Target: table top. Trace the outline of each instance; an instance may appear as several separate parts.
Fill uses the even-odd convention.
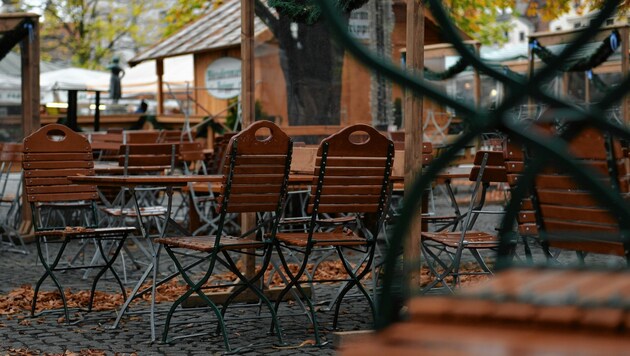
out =
[[[124,172],[124,167],[119,165],[114,162],[109,163],[99,162],[95,162],[94,166],[94,170],[97,175],[122,175]],[[151,172],[162,172],[170,168],[170,166],[134,166],[132,167],[128,167],[127,172],[131,174],[139,174]]]

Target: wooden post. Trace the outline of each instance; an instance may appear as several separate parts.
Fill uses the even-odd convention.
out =
[[[40,128],[40,113],[39,109],[40,101],[40,72],[39,68],[40,56],[39,31],[39,16],[33,14],[30,32],[22,40],[23,45],[21,54],[22,96],[22,128],[23,138]],[[21,235],[30,233],[32,217],[30,205],[27,201],[25,187],[23,184],[22,205],[22,222],[20,230]]]
[[[32,16],[32,27],[30,31],[22,40],[21,67],[22,83],[22,119],[23,137],[27,136],[40,128],[40,118],[39,107],[40,103],[39,66],[40,57],[39,54],[39,21],[38,16]]]
[[[163,82],[163,76],[164,72],[163,63],[163,59],[159,57],[156,61],[157,88],[157,115],[164,115],[164,103]]]
[[[409,194],[409,187],[421,172],[422,164],[422,146],[423,134],[422,130],[423,108],[422,97],[410,91],[406,91],[404,108],[405,148],[405,196]],[[423,76],[424,60],[424,6],[422,0],[407,0],[406,37],[407,56],[406,61],[408,70],[419,76]],[[404,249],[404,261],[406,266],[419,261],[420,257],[421,211],[418,210],[416,217],[412,219],[412,223],[407,233]],[[405,270],[410,288],[414,289],[420,287],[420,269],[419,265],[411,270]]]
[[[241,113],[242,127],[246,129],[254,120],[255,111],[254,80],[254,0],[241,0],[241,58],[242,62],[241,77]],[[241,227],[242,231],[247,231],[255,226],[255,214],[250,213],[241,215]],[[245,277],[252,277],[255,273],[255,257],[251,255],[245,255]]]
[[[629,40],[629,27],[626,26],[620,29],[621,43],[621,55],[622,77],[624,78],[628,75],[630,67],[630,56],[629,52],[630,48]],[[622,100],[621,106],[622,116],[624,118],[624,122],[627,126],[630,122],[630,105],[627,93]]]

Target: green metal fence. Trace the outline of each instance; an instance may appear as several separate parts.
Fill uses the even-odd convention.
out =
[[[442,93],[428,82],[409,73],[373,54],[351,37],[344,27],[335,5],[336,1],[319,1],[323,14],[339,40],[349,52],[371,69],[379,72],[405,88],[451,108],[464,115],[467,130],[427,167],[406,193],[400,217],[395,227],[386,258],[381,297],[378,302],[378,316],[375,322],[377,328],[384,328],[395,319],[393,296],[396,266],[406,233],[417,210],[423,193],[437,174],[471,141],[485,132],[499,130],[522,143],[539,158],[528,164],[508,205],[499,230],[500,246],[496,269],[503,269],[510,265],[509,253],[512,243],[517,238],[514,226],[521,201],[536,175],[551,160],[573,175],[578,183],[588,188],[601,204],[615,212],[620,223],[622,242],[627,243],[630,230],[630,209],[618,193],[605,185],[581,163],[571,157],[566,141],[560,138],[541,137],[525,123],[517,120],[509,112],[527,97],[555,108],[558,115],[580,127],[591,126],[624,140],[630,141],[630,132],[620,124],[606,119],[606,111],[625,96],[630,86],[630,78],[624,78],[618,86],[609,89],[601,101],[586,108],[579,107],[565,99],[544,92],[538,84],[554,76],[565,64],[565,59],[573,55],[591,39],[607,19],[614,15],[620,1],[607,1],[587,29],[576,33],[572,41],[558,54],[545,60],[546,65],[527,78],[507,73],[502,69],[485,63],[465,45],[439,0],[426,1],[445,35],[464,60],[482,73],[503,83],[508,94],[495,110],[470,106]]]

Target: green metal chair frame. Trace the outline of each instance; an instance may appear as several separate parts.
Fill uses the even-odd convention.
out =
[[[321,344],[319,328],[313,303],[300,285],[327,282],[345,282],[344,287],[331,305],[335,305],[333,328],[337,326],[341,303],[350,289],[356,286],[367,301],[374,314],[373,300],[360,281],[370,272],[374,257],[377,237],[384,222],[392,190],[390,178],[392,171],[394,155],[394,143],[369,125],[358,124],[347,127],[323,140],[318,149],[314,178],[307,211],[310,215],[305,232],[279,232],[276,236],[276,250],[283,267],[283,272],[290,280],[277,298],[275,307],[277,311],[285,295],[295,287],[299,296],[306,301],[309,311],[309,317],[313,325],[316,344]],[[312,261],[311,256],[319,250],[334,248],[349,278],[319,280],[313,278],[314,272],[307,274],[307,265]],[[346,218],[356,232],[321,230],[328,227],[326,216],[321,214],[347,214]],[[344,249],[350,249],[364,253],[366,257],[358,267],[353,268],[344,255]],[[287,252],[302,256],[298,271],[292,273],[286,256]],[[366,140],[362,142],[353,142],[352,134],[361,136]],[[308,280],[300,280],[304,274]]]
[[[215,234],[210,236],[174,237],[157,238],[154,242],[162,244],[190,289],[175,301],[167,314],[162,338],[163,342],[168,342],[168,334],[172,317],[178,306],[190,296],[196,294],[213,310],[218,320],[218,331],[221,331],[226,349],[231,350],[225,325],[224,316],[229,306],[237,296],[249,289],[268,307],[279,342],[283,344],[283,338],[274,307],[261,289],[256,285],[264,275],[270,262],[273,245],[287,192],[292,150],[292,141],[280,128],[270,121],[258,121],[231,138],[227,148],[225,164],[223,168],[223,181],[218,199],[220,219]],[[220,309],[202,289],[214,272],[217,263],[221,264],[237,276],[239,283],[221,284],[236,287]],[[195,282],[178,259],[176,250],[184,250],[204,252],[209,265],[203,276]],[[223,228],[233,213],[260,213],[258,224],[251,230],[243,233],[239,236],[227,236]],[[246,253],[249,249],[259,250],[255,255],[263,259],[261,268],[254,276],[246,277],[241,273],[229,252]],[[263,134],[264,129],[268,129],[270,135],[262,140],[258,135]]]
[[[527,77],[507,72],[501,68],[486,63],[467,47],[440,1],[427,0],[434,18],[440,25],[444,37],[450,39],[453,46],[465,61],[482,73],[500,82],[508,88],[506,98],[492,110],[467,104],[445,94],[413,72],[403,70],[366,49],[348,33],[341,16],[331,1],[319,2],[324,17],[337,37],[349,52],[361,62],[409,90],[456,110],[468,124],[466,130],[438,157],[431,164],[415,182],[411,182],[399,222],[396,226],[386,259],[382,292],[378,309],[377,329],[381,329],[400,319],[393,284],[402,279],[397,278],[397,254],[404,244],[404,240],[418,209],[421,196],[433,179],[456,155],[469,142],[483,133],[499,129],[507,135],[538,152],[537,156],[555,160],[560,165],[581,184],[591,190],[598,201],[618,215],[622,239],[626,245],[630,238],[630,210],[622,196],[599,181],[598,177],[581,162],[574,160],[564,140],[551,137],[541,137],[525,123],[508,115],[511,109],[521,104],[523,99],[527,97],[561,110],[563,115],[573,121],[592,126],[620,139],[630,141],[630,131],[625,127],[606,119],[606,110],[626,96],[630,87],[630,77],[626,77],[615,87],[610,88],[599,102],[585,107],[578,107],[573,103],[550,94],[541,89],[539,84],[555,75],[563,67],[568,57],[574,54],[593,38],[607,19],[613,16],[620,2],[616,0],[603,2],[600,12],[593,18],[588,27],[575,34],[567,46],[547,60],[544,65]],[[536,160],[526,167],[507,207],[499,232],[499,255],[495,269],[502,270],[512,265],[511,251],[518,235],[514,227],[521,203],[537,174],[543,167],[542,161]]]
[[[62,125],[52,124],[43,127],[24,139],[23,156],[24,182],[27,198],[32,210],[38,256],[44,268],[45,272],[35,285],[31,313],[35,317],[39,289],[44,281],[50,277],[60,293],[66,322],[70,323],[70,316],[63,288],[55,272],[60,271],[93,268],[99,270],[92,283],[87,311],[91,311],[97,284],[106,271],[110,271],[119,285],[124,298],[126,299],[126,291],[118,275],[112,265],[118,256],[128,234],[134,231],[134,228],[111,228],[98,226],[96,202],[98,198],[96,186],[72,184],[66,177],[73,175],[94,175],[92,150],[87,139]],[[73,265],[60,266],[61,259],[68,244],[72,241],[88,239],[95,241],[103,264],[80,266]],[[61,243],[55,258],[50,263],[42,250],[42,244]],[[61,225],[56,225],[54,219],[45,219],[51,210],[61,210],[66,217],[77,219],[60,220]],[[116,245],[111,256],[104,249],[102,241],[113,241]]]

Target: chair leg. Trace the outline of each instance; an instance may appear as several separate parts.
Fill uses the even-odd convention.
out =
[[[370,250],[368,259],[365,266],[361,271],[361,265],[357,266],[356,270],[360,271],[357,275],[343,255],[343,252],[340,246],[337,246],[336,249],[340,259],[346,271],[351,279],[347,282],[345,287],[335,301],[336,305],[333,321],[333,329],[337,330],[338,317],[342,300],[351,288],[356,285],[359,290],[365,297],[372,312],[373,320],[376,320],[375,308],[372,299],[361,283],[361,279],[370,271],[372,262],[373,262],[374,250],[373,246],[367,246]]]
[[[214,312],[218,320],[219,325],[222,332],[225,348],[229,351],[231,350],[224,321],[220,311],[214,302],[212,302],[204,292],[200,288],[207,282],[213,271],[216,260],[216,252],[213,252],[211,258],[208,270],[199,282],[195,283],[191,280],[171,249],[165,245],[165,249],[173,261],[185,282],[189,285],[190,289],[175,301],[167,314],[164,327],[162,342],[167,343],[168,338],[167,337],[171,319],[177,307],[193,293],[197,293],[201,299],[209,305]]]
[[[224,304],[222,310],[222,316],[224,317],[229,304],[240,294],[247,289],[249,289],[256,294],[263,303],[266,304],[272,317],[272,328],[275,327],[280,344],[285,344],[283,339],[282,332],[276,312],[271,302],[261,289],[254,284],[262,278],[263,278],[270,261],[270,258],[273,246],[269,245],[266,249],[261,270],[256,275],[249,279],[242,274],[232,259],[226,251],[222,251],[225,259],[228,264],[230,269],[240,280],[244,284],[230,295]]]
[[[35,316],[36,305],[38,293],[41,285],[49,275],[59,291],[62,300],[66,323],[70,322],[69,312],[63,288],[53,272],[60,260],[67,245],[68,241],[65,237],[55,259],[52,264],[48,265],[47,259],[44,255],[41,246],[40,238],[36,238],[36,243],[38,254],[40,261],[45,269],[45,273],[38,281],[34,289],[34,293],[31,311],[31,316]]]
[[[106,264],[97,274],[94,279],[92,285],[88,307],[88,311],[92,311],[94,296],[97,284],[106,271],[110,270],[118,283],[120,288],[123,295],[123,300],[127,300],[127,295],[123,284],[117,273],[112,266],[117,258],[126,239],[126,235],[118,241],[118,245],[111,258],[107,258],[101,240],[99,239],[96,241],[101,257]]]
[[[279,244],[276,243],[278,255],[283,266],[283,268],[290,280],[286,287],[282,291],[278,297],[275,304],[275,311],[278,312],[279,306],[285,295],[294,287],[295,287],[299,294],[306,302],[308,306],[311,321],[313,325],[314,334],[316,345],[322,345],[319,333],[319,327],[317,321],[314,307],[310,298],[306,294],[300,284],[299,278],[300,279],[306,269],[309,254],[312,247],[308,247],[304,253],[303,263],[297,273],[293,275],[290,270],[281,248]]]

